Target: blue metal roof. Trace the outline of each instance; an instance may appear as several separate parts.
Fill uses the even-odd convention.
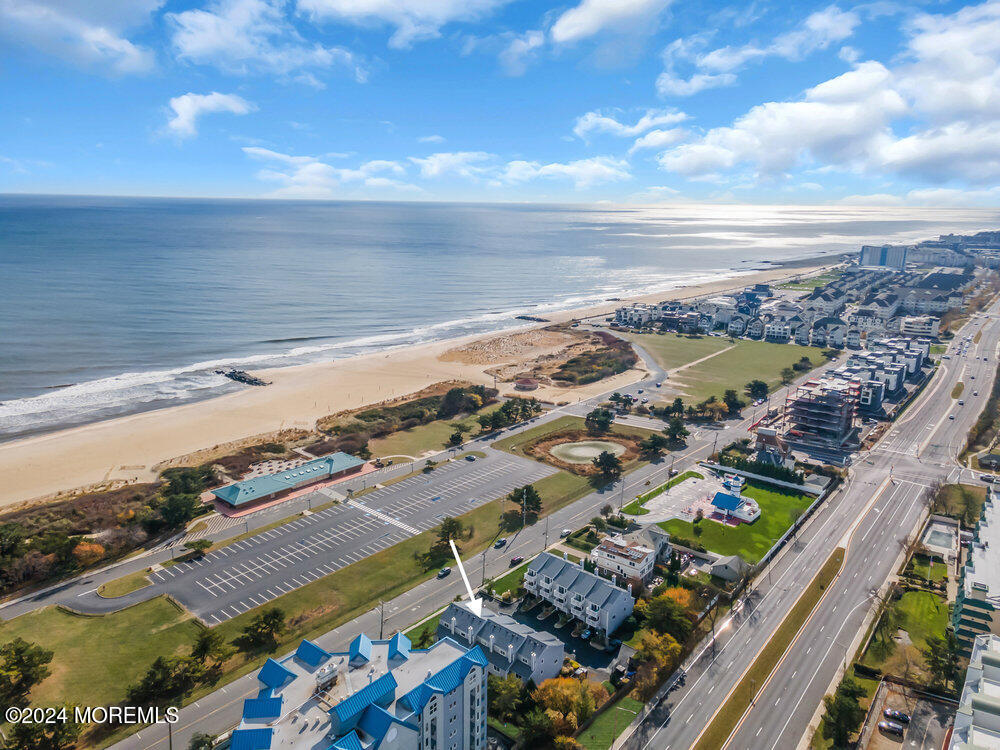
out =
[[[296,651],[295,656],[310,666],[315,668],[331,657],[330,653],[324,650],[309,640],[303,640],[300,644]]]
[[[352,641],[349,647],[349,659],[353,662],[358,659],[365,661],[369,660],[371,656],[372,646],[372,642],[365,633],[361,633]]]
[[[722,492],[717,492],[713,498],[712,505],[721,510],[730,511],[736,510],[744,502],[741,497]]]
[[[231,484],[212,491],[213,495],[230,505],[236,506],[291,489],[308,482],[320,480],[352,468],[362,466],[365,462],[361,459],[342,452],[338,452],[304,463],[296,468]]]
[[[393,695],[397,684],[393,675],[388,672],[338,704],[331,709],[330,713],[334,713],[342,724],[361,714],[367,707]]]
[[[363,750],[363,746],[356,732],[353,730],[334,742],[328,750]]]
[[[416,730],[419,728],[411,723],[404,722],[397,718],[380,706],[370,706],[364,713],[359,721],[358,727],[368,735],[375,739],[375,747],[379,745],[393,723],[398,723]]]
[[[272,719],[279,717],[281,714],[283,700],[280,696],[278,697],[244,699],[243,720],[249,720]]]
[[[269,750],[271,746],[272,728],[255,728],[253,729],[237,729],[232,732],[229,745],[231,750]]]
[[[295,674],[283,666],[272,658],[268,658],[258,674],[258,679],[267,686],[271,688],[278,688],[291,678],[295,678]]]
[[[397,633],[389,640],[388,655],[389,660],[396,657],[408,658],[411,647],[411,642],[409,638],[402,633]]]
[[[414,712],[419,713],[423,708],[432,693],[437,692],[446,694],[456,689],[463,681],[474,664],[484,668],[488,667],[488,662],[481,648],[477,645],[447,666],[427,679],[404,696],[403,700]]]

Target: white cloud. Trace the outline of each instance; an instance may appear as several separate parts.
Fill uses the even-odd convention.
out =
[[[751,165],[761,174],[778,175],[805,162],[834,163],[845,166],[863,165],[891,139],[890,121],[906,113],[906,103],[891,87],[892,73],[877,62],[866,62],[850,71],[807,90],[801,101],[765,103],[754,107],[728,127],[713,128],[697,141],[679,146],[661,155],[660,163],[663,168],[690,176],[705,177],[743,165]]]
[[[290,155],[258,147],[243,147],[244,153],[252,158],[278,165],[260,170],[257,174],[258,179],[279,184],[278,188],[271,193],[271,197],[302,198],[330,198],[342,194],[342,187],[377,189],[390,189],[394,191],[414,191],[416,187],[385,175],[402,176],[407,168],[398,162],[386,160],[373,160],[365,162],[354,168],[338,168],[322,161],[319,157]]]
[[[239,115],[243,115],[255,110],[257,106],[236,95],[213,92],[209,94],[188,93],[171,99],[168,105],[174,114],[167,123],[167,128],[175,135],[182,138],[190,137],[197,134],[197,121],[203,114],[225,112]]]
[[[525,182],[541,178],[567,179],[572,181],[576,189],[585,189],[600,183],[622,181],[632,178],[627,162],[609,157],[594,157],[565,163],[556,163],[542,164],[536,161],[512,161],[507,164],[498,178],[500,182],[507,183]]]
[[[443,143],[446,139],[440,135],[435,134],[431,135],[425,136],[418,138],[418,142],[425,143]]]
[[[395,29],[389,43],[393,48],[406,48],[415,41],[439,36],[441,28],[451,22],[477,20],[511,0],[297,0],[298,10],[317,19],[341,21],[359,25],[389,25]]]
[[[647,33],[654,28],[656,19],[670,5],[670,0],[582,0],[578,5],[563,12],[549,30],[553,41],[558,44],[571,44],[604,32],[632,34],[639,33]]]
[[[529,64],[537,54],[538,50],[544,45],[545,37],[541,31],[530,30],[519,36],[515,36],[499,54],[499,59],[506,72],[510,75],[517,76],[524,74]]]
[[[662,130],[658,129],[650,131],[636,140],[629,150],[629,154],[646,149],[661,149],[675,144],[682,140],[688,133],[684,128],[672,128],[667,130]]]
[[[172,44],[179,58],[200,64],[211,64],[230,72],[266,71],[288,76],[297,72],[296,79],[321,88],[321,82],[308,69],[324,69],[339,67],[351,70],[358,81],[364,81],[368,74],[352,53],[341,47],[331,47],[305,42],[285,17],[284,4],[281,0],[217,0],[202,8],[166,15],[173,28]]]
[[[624,124],[614,117],[597,111],[588,112],[577,118],[573,131],[576,136],[585,140],[591,133],[607,133],[622,137],[634,137],[656,127],[676,124],[688,118],[686,114],[672,108],[665,109],[649,109],[632,125]]]
[[[154,54],[147,48],[132,42],[125,36],[129,31],[148,24],[153,13],[162,5],[164,0],[134,0],[130,3],[110,0],[0,0],[0,36],[16,44],[29,44],[45,52],[85,66],[106,69],[116,74],[128,74],[149,71],[154,65]]]
[[[837,201],[838,203],[853,206],[901,206],[905,204],[903,198],[897,195],[885,193],[878,193],[876,194],[856,194],[847,196]]]
[[[861,19],[854,11],[843,11],[834,4],[808,16],[798,28],[775,37],[768,45],[750,44],[717,48],[707,52],[701,52],[708,40],[708,35],[702,34],[675,40],[663,50],[664,69],[657,81],[657,91],[664,96],[688,96],[709,88],[731,85],[737,80],[735,72],[751,61],[772,57],[779,57],[787,60],[798,61],[813,53],[824,49],[851,36]],[[685,76],[677,71],[686,64],[692,65],[695,71]]]
[[[492,159],[493,155],[480,151],[474,152],[445,152],[432,154],[427,157],[409,157],[409,160],[418,166],[422,177],[431,178],[453,175],[469,178],[474,178],[484,175],[487,171],[481,164]]]

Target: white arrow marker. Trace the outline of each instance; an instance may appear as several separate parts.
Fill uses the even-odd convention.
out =
[[[449,539],[449,543],[456,560],[457,565],[468,592],[469,598],[469,609],[477,616],[481,616],[482,608],[482,601],[475,597],[474,593],[458,552],[453,540]]]

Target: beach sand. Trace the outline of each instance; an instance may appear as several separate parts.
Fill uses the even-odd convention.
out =
[[[158,465],[173,458],[229,442],[289,428],[313,429],[318,417],[412,393],[439,381],[464,380],[491,385],[494,379],[486,371],[506,358],[509,363],[531,359],[551,348],[550,341],[539,341],[537,346],[512,346],[508,355],[489,346],[490,356],[477,363],[476,358],[445,353],[474,341],[498,337],[488,333],[322,363],[275,369],[256,373],[273,383],[265,388],[250,388],[209,400],[142,413],[6,443],[0,444],[0,506],[52,496],[79,488],[154,479]],[[708,294],[813,271],[821,267],[819,259],[815,267],[780,268],[629,299],[649,302]],[[581,388],[545,388],[528,395],[555,401],[573,401],[636,381],[642,373],[633,371]],[[553,323],[610,312],[623,303],[617,302],[547,316]],[[503,393],[512,390],[501,383]]]

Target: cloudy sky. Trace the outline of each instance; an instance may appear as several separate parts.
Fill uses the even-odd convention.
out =
[[[978,4],[880,0],[858,4],[793,2],[720,3],[698,0],[286,0],[0,0],[0,192],[308,198],[656,203],[692,201],[996,206],[1000,199],[1000,0]]]

